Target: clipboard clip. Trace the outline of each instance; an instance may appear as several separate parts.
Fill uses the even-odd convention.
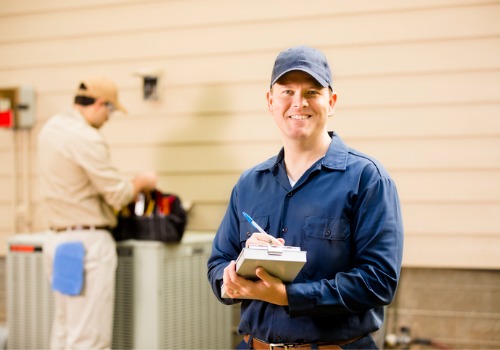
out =
[[[283,253],[283,248],[284,247],[280,246],[269,245],[268,247],[267,245],[268,254],[271,255],[282,255]]]

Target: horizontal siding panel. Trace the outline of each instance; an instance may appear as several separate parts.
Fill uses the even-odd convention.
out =
[[[5,178],[3,177],[8,177],[12,176],[13,172],[14,162],[14,155],[12,149],[0,149],[0,177]]]
[[[239,21],[251,18],[274,18],[276,12],[286,17],[307,16],[325,13],[332,14],[347,14],[353,12],[380,11],[403,9],[415,10],[421,8],[490,4],[496,4],[495,0],[476,1],[472,0],[421,0],[417,3],[394,0],[380,0],[376,2],[365,0],[353,2],[347,2],[340,0],[317,0],[318,6],[306,7],[292,6],[295,2],[288,0],[277,0],[270,3],[264,0],[258,0],[233,6],[233,2],[218,0],[211,1],[207,0],[190,1],[160,0],[47,0],[42,2],[36,1],[29,3],[25,1],[11,0],[2,0],[2,6],[0,10],[0,16],[16,14],[62,11],[80,11],[87,8],[106,7],[110,6],[117,7],[122,7],[139,3],[144,7],[152,6],[158,9],[163,1],[169,4],[169,10],[165,15],[165,19],[179,23],[178,12],[188,12],[194,18],[193,22],[204,20],[208,21],[209,14],[213,17],[231,11],[234,19]],[[206,16],[191,13],[194,6]],[[136,12],[141,7],[133,7]],[[183,24],[190,20],[184,20]],[[296,4],[301,4],[298,0]]]
[[[417,203],[403,201],[402,208],[405,231],[408,235],[419,237],[430,237],[434,236],[445,237],[496,237],[500,238],[500,202],[489,202],[445,203],[435,203],[431,202]]]
[[[1,201],[0,204],[0,232],[10,231],[11,233],[14,232],[14,223],[15,211],[14,209],[11,201]]]
[[[141,169],[155,169],[160,172],[228,172],[241,171],[276,154],[282,146],[277,141],[255,145],[247,144],[228,144],[177,146],[161,145],[155,147],[135,145],[115,147],[111,149],[112,161],[117,167],[125,172],[132,172]],[[466,140],[452,139],[445,141],[439,140],[402,140],[392,141],[380,140],[364,141],[348,140],[348,144],[362,152],[367,153],[379,159],[389,171],[400,170],[448,170],[455,169],[463,171],[479,168],[484,169],[498,169],[498,162],[492,164],[492,160],[498,160],[500,156],[499,140],[492,138]],[[465,165],[463,161],[464,158],[469,160]]]
[[[500,71],[493,71],[489,72],[470,72],[451,74],[421,74],[413,76],[386,76],[382,77],[339,80],[336,88],[339,96],[337,102],[339,108],[343,106],[394,106],[415,105],[413,106],[444,104],[485,103],[498,102],[500,98],[498,91],[498,86],[500,79]]]
[[[433,208],[437,206],[448,206],[452,208],[470,203],[481,208],[493,205],[493,211],[500,202],[500,171],[487,171],[483,172],[471,170],[466,172],[446,171],[428,171],[422,172],[392,171],[391,175],[397,184],[399,196],[406,206],[414,206],[413,212],[419,212],[425,209],[427,205]],[[169,172],[159,174],[158,188],[164,191],[177,193],[187,200],[192,201],[228,201],[232,187],[235,185],[242,171],[236,170],[228,173],[209,173],[197,172],[177,174]],[[0,188],[6,188],[0,194],[0,201],[8,201],[13,196],[12,181],[10,177],[0,178]],[[35,201],[39,201],[39,193],[37,172],[35,168],[31,186],[31,196]],[[413,220],[418,227],[423,215],[429,214],[424,212]],[[436,219],[440,214],[432,214],[433,221],[443,221]],[[493,223],[488,217],[486,225]],[[451,227],[452,231],[457,229]],[[486,210],[484,215],[488,215]]]
[[[474,72],[447,74],[411,75],[391,77],[377,77],[339,80],[336,88],[338,95],[337,112],[347,108],[377,108],[400,107],[416,108],[458,104],[462,105],[467,104],[499,104],[498,83],[500,79],[500,70],[487,72]],[[164,97],[160,103],[148,103],[142,100],[140,91],[123,89],[120,95],[131,117],[143,117],[152,114],[156,116],[163,115],[193,114],[199,116],[210,114],[224,114],[253,113],[268,115],[265,97],[267,84],[263,83],[250,83],[246,84],[219,84],[192,86],[164,87],[161,92]],[[39,95],[37,116],[40,120],[58,111],[63,106],[70,106],[74,90],[61,95],[55,94]]]
[[[103,131],[108,142],[112,145],[120,145],[132,143],[158,145],[164,144],[209,143],[234,143],[270,141],[269,140],[280,140],[279,132],[270,115],[258,115],[212,116],[204,117],[187,115],[171,116],[166,116],[155,118],[150,118],[144,123],[138,123],[136,118],[128,120],[124,117],[119,121],[115,119]]]
[[[403,267],[436,268],[454,268],[477,269],[498,269],[500,266],[500,255],[498,251],[500,244],[500,237],[442,237],[438,236],[430,237],[424,237],[406,236],[403,257]]]
[[[42,94],[73,90],[77,81],[83,77],[98,74],[105,74],[113,78],[122,89],[138,91],[141,86],[141,79],[131,73],[148,68],[163,72],[161,84],[165,86],[219,84],[259,82],[266,88],[269,79],[274,59],[279,49],[262,52],[233,53],[186,57],[171,57],[167,51],[162,59],[147,59],[141,58],[132,61],[86,64],[82,64],[76,70],[74,66],[57,66],[50,69],[33,67],[24,69],[0,70],[0,80],[3,86],[15,86],[19,84],[35,85],[37,93]],[[332,63],[335,79],[346,79],[354,77],[436,72],[440,73],[452,71],[483,71],[487,69],[498,70],[500,66],[500,38],[480,38],[472,40],[451,40],[371,46],[362,45],[345,47],[323,48]]]
[[[200,230],[213,231],[215,232],[218,228],[226,211],[227,207],[227,203],[196,203],[193,207],[189,214],[188,221],[187,230]]]
[[[165,175],[161,173],[158,174],[158,183],[157,188],[163,192],[178,194],[182,200],[194,204],[204,202],[209,202],[213,201],[220,202],[228,202],[233,187],[236,183],[240,175],[239,171],[232,173],[225,173],[217,174],[201,173],[169,174]],[[38,178],[35,174],[32,178],[32,186],[31,197],[35,206],[41,205],[40,191],[37,185]],[[11,198],[3,195],[1,195],[0,200],[4,200],[8,203]],[[6,184],[8,180],[4,180],[0,179],[0,186]]]
[[[393,171],[391,174],[397,184],[399,195],[407,201],[425,203],[425,202],[478,203],[495,203],[500,205],[500,169],[493,171],[470,170],[466,171]]]
[[[401,170],[448,170],[455,169],[461,171],[474,170],[478,168],[483,169],[491,169],[498,170],[500,163],[500,139],[493,137],[485,138],[429,139],[412,139],[390,140],[386,141],[382,140],[353,140],[348,142],[352,147],[377,158],[390,170],[394,169]]]
[[[31,147],[31,213],[35,232],[45,226],[38,184],[36,161],[36,136],[49,116],[70,105],[77,80],[85,76],[104,73],[118,83],[122,100],[130,112],[127,117],[114,116],[103,132],[110,145],[113,164],[128,177],[143,169],[154,169],[160,174],[159,188],[179,194],[184,201],[193,203],[188,230],[216,230],[225,212],[231,191],[241,172],[275,154],[281,147],[279,133],[266,109],[265,95],[274,58],[282,48],[300,43],[316,46],[325,52],[333,65],[336,89],[339,95],[335,116],[329,120],[329,128],[338,131],[348,144],[379,159],[394,177],[401,197],[406,233],[405,264],[409,266],[438,267],[499,268],[500,262],[494,253],[500,238],[500,189],[497,181],[500,170],[500,97],[500,7],[498,1],[430,0],[407,2],[392,0],[350,2],[321,0],[321,6],[299,6],[284,0],[269,2],[262,0],[244,3],[221,0],[180,1],[138,0],[64,0],[30,1],[4,0],[0,9],[0,51],[0,85],[4,87],[24,85],[33,86],[37,94],[37,123],[31,133],[31,144],[19,138],[18,147]],[[0,241],[14,230],[12,168],[0,166]],[[160,101],[153,103],[141,99],[141,80],[134,72],[148,68],[161,71]],[[12,152],[14,132],[0,130],[0,165],[11,164],[24,158]],[[310,27],[321,33],[343,33],[339,35],[311,35]],[[17,229],[24,230],[26,225],[18,218]]]
[[[11,129],[1,129],[0,127],[0,152],[10,149],[13,145],[14,139],[14,131]],[[0,162],[0,164],[5,164],[2,162]]]
[[[425,105],[404,107],[357,108],[338,108],[329,122],[330,130],[335,130],[345,137],[354,138],[440,138],[482,136],[500,136],[500,119],[494,116],[500,114],[500,103],[492,103],[490,104],[459,104],[436,106]]]
[[[156,116],[161,115],[178,115],[191,114],[197,116],[216,114],[227,114],[244,113],[249,111],[267,114],[267,104],[265,96],[267,86],[263,84],[227,85],[204,85],[181,87],[166,87],[160,92],[164,97],[160,103],[150,103],[142,100],[142,94],[138,89],[133,90],[121,89],[120,98],[127,110],[130,117],[135,117],[146,120],[150,115]],[[39,100],[39,110],[36,118],[41,121],[65,106],[70,106],[74,92],[74,90],[63,95],[47,95]]]
[[[205,173],[203,172],[214,173],[240,171],[260,162],[272,156],[278,152],[280,148],[279,142],[275,144],[258,144],[254,145],[246,144],[221,145],[181,146],[157,146],[153,148],[149,147],[126,147],[113,149],[112,154],[112,162],[120,169],[125,172],[131,172],[143,169],[154,169],[163,173],[176,172],[186,173],[195,172]]]
[[[500,137],[500,118],[493,117],[500,112],[500,104],[490,104],[486,105],[475,105],[407,108],[374,108],[369,110],[350,108],[339,109],[329,121],[329,130],[335,130],[344,138],[366,139],[395,138],[434,138],[496,136]],[[108,143],[112,145],[136,143],[141,145],[148,144],[202,143],[257,142],[280,139],[279,131],[272,118],[266,111],[260,114],[250,113],[246,114],[199,116],[193,114],[179,115],[138,115],[123,117],[116,117],[102,129]],[[145,123],[138,122],[138,118],[146,118]]]
[[[222,106],[211,115],[202,114],[201,108],[179,112],[182,107],[179,103],[177,111],[167,110],[174,107],[165,100],[165,106],[148,106],[149,113],[140,112],[124,117],[117,115],[102,129],[107,139],[112,144],[136,142],[142,144],[193,142],[249,140],[253,141],[274,139],[278,138],[278,131],[265,106],[264,92],[261,93],[260,101],[254,100],[262,107],[260,112],[244,111],[222,111]],[[500,119],[494,116],[500,112],[500,103],[485,103],[487,104],[392,107],[357,108],[353,106],[339,106],[334,115],[329,121],[329,130],[335,130],[345,137],[360,138],[387,137],[421,137],[496,136],[500,135]],[[58,98],[59,105],[46,99],[39,104],[41,111],[34,129],[33,140],[35,140],[39,129],[51,114],[58,112],[65,106],[69,107],[70,95]],[[11,148],[13,131],[7,131],[0,139],[0,150]],[[135,98],[135,108],[141,110],[139,98]],[[182,100],[186,108],[195,106]],[[134,100],[131,95],[126,101]],[[224,99],[215,96],[213,100]],[[138,123],[139,119],[146,120]]]
[[[171,192],[179,194],[182,200],[190,203],[194,205],[205,202],[213,202],[228,203],[232,188],[236,183],[240,175],[239,173],[225,174],[198,174],[169,175],[165,176],[160,176],[158,188],[165,192]]]
[[[215,144],[180,146],[161,145],[153,146],[130,145],[111,148],[111,158],[116,167],[127,173],[134,172],[143,169],[154,169],[163,173],[173,173],[206,172],[210,173],[233,172],[239,172],[261,162],[274,155],[281,149],[280,141],[270,141],[269,143],[249,144]],[[500,162],[492,163],[492,160],[500,160],[500,140],[493,138],[481,138],[477,139],[452,139],[444,141],[431,139],[397,140],[380,140],[360,141],[347,139],[348,144],[362,152],[378,158],[389,171],[412,170],[454,170],[467,171],[481,169],[491,169],[498,170]],[[467,164],[462,160],[467,158]],[[36,166],[35,159],[32,164]]]
[[[0,69],[35,66],[74,64],[94,62],[118,62],[131,59],[160,57],[168,53],[172,56],[204,55],[217,53],[248,52],[262,50],[276,49],[277,42],[284,47],[306,42],[311,45],[320,47],[350,45],[390,43],[457,38],[469,38],[498,36],[500,32],[500,5],[448,8],[425,11],[365,14],[356,17],[320,18],[307,19],[297,18],[294,22],[295,27],[314,28],[318,32],[344,33],[340,36],[317,35],[312,37],[309,30],[297,31],[295,35],[285,36],[280,34],[290,30],[288,21],[275,21],[211,26],[191,28],[163,29],[145,32],[101,33],[96,36],[84,37],[76,36],[63,39],[43,40],[7,44],[1,45],[4,47]],[[468,25],[464,26],[460,18],[467,18]],[[217,38],[217,40],[200,40],[200,38]],[[109,50],[111,42],[114,50]],[[356,24],[363,23],[363,27]]]
[[[145,57],[124,61],[86,62],[79,65],[58,65],[48,69],[44,67],[29,67],[16,69],[0,70],[0,80],[4,86],[20,84],[20,83],[37,85],[37,92],[45,94],[70,90],[72,92],[77,81],[83,77],[101,74],[111,77],[121,88],[139,90],[143,81],[133,73],[150,69],[162,72],[162,83],[167,86],[192,85],[239,82],[254,82],[258,79],[267,81],[270,77],[273,61],[279,51],[236,53],[232,52],[219,54],[186,56],[182,57],[170,56],[167,48],[163,56],[156,58],[149,58]],[[52,79],[56,74],[58,79]],[[79,67],[75,71],[75,66]]]
[[[393,44],[383,44],[357,45],[342,47],[327,48],[323,50],[329,59],[335,77],[344,77],[349,78],[355,76],[360,77],[374,75],[391,75],[411,73],[444,72],[462,70],[466,71],[473,70],[498,69],[500,65],[500,38],[495,37],[487,38],[461,39],[446,39],[418,42],[405,42]]]
[[[69,0],[55,0],[33,1],[2,0],[2,5],[0,8],[0,16],[4,16],[20,14],[25,14],[64,10],[79,9],[87,7],[95,7],[101,5],[122,4],[143,2],[145,0]]]
[[[31,213],[32,227],[32,228],[31,232],[35,232],[42,231],[48,229],[48,225],[43,207],[40,202],[33,202],[33,209]]]
[[[15,195],[14,184],[15,181],[12,179],[12,174],[11,174],[4,176],[0,175],[0,203],[12,203]]]
[[[141,1],[90,1],[56,2],[42,6],[35,2],[29,8],[18,7],[17,11],[26,14],[18,16],[7,17],[6,14],[16,12],[15,7],[10,1],[3,1],[0,15],[4,14],[5,17],[0,25],[0,32],[10,34],[0,40],[5,42],[41,39],[65,36],[98,35],[109,32],[124,32],[194,26],[205,26],[269,20],[292,20],[297,18],[320,17],[330,16],[335,17],[386,11],[402,11],[407,10],[416,11],[420,8],[426,9],[443,6],[448,7],[472,4],[472,1],[421,1],[411,4],[405,4],[395,1],[382,1],[375,3],[368,1],[360,1],[354,5],[340,1],[322,1],[322,5],[304,8],[303,6],[291,6],[291,1],[274,1],[270,3],[262,0],[245,3],[221,1]],[[92,26],[88,26],[88,18],[93,18]],[[495,4],[491,1],[482,1],[483,4]],[[61,27],[66,28],[64,32],[59,31]],[[232,16],[221,16],[229,13]]]

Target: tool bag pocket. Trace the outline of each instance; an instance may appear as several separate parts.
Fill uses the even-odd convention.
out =
[[[116,228],[112,231],[116,241],[120,241],[128,239],[145,240],[152,240],[164,242],[180,242],[183,236],[187,222],[187,214],[183,207],[180,199],[177,195],[169,193],[163,193],[157,190],[147,193],[141,193],[137,202],[131,203],[120,211],[117,216],[118,222]]]

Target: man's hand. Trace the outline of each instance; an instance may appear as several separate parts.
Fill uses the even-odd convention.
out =
[[[276,238],[268,234],[264,234],[259,232],[254,232],[250,238],[246,241],[246,248],[250,245],[268,245],[283,246],[285,242],[283,238]]]
[[[255,299],[260,300],[274,304],[283,306],[288,305],[288,300],[285,286],[281,280],[267,273],[263,268],[259,267],[256,270],[256,274],[259,279],[256,281],[249,280],[237,275],[236,270],[236,265],[233,260],[224,270],[223,284],[226,292],[231,298],[236,299],[244,297],[248,299]]]
[[[146,171],[136,175],[132,181],[133,188],[134,194],[134,199],[137,200],[137,197],[140,192],[145,192],[149,191],[154,190],[156,186],[158,181],[158,177],[155,171]]]

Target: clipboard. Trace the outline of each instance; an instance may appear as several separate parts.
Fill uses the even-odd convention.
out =
[[[278,278],[284,282],[292,282],[298,274],[307,261],[307,252],[300,249],[300,247],[286,246],[260,245],[252,245],[243,249],[240,253],[236,261],[236,271],[238,275],[253,280],[258,279],[254,272],[258,266],[262,267],[270,274]],[[221,291],[222,298],[230,298],[225,292],[223,285]]]

